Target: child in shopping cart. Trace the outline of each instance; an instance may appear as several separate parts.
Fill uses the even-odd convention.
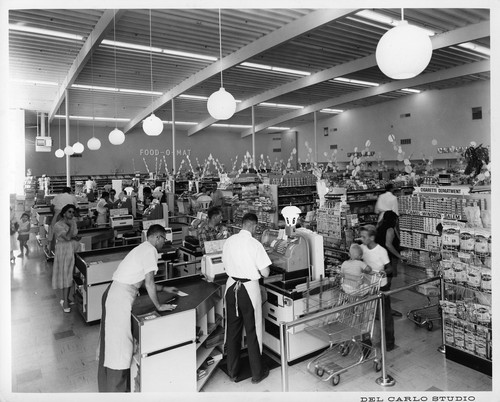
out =
[[[343,279],[342,284],[342,289],[347,295],[365,296],[369,291],[369,286],[371,282],[369,278],[364,275],[369,274],[372,270],[367,264],[362,261],[363,252],[361,248],[358,244],[354,243],[351,246],[349,251],[350,259],[343,262],[341,266],[341,274]]]

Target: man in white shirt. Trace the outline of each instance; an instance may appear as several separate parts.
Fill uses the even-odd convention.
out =
[[[100,335],[98,377],[98,386],[99,392],[130,392],[130,366],[132,361],[133,347],[133,341],[131,329],[131,309],[139,289],[144,282],[148,294],[155,307],[158,311],[169,311],[174,309],[176,305],[159,303],[157,291],[163,291],[173,293],[179,292],[176,288],[158,285],[154,283],[154,276],[157,271],[158,252],[164,245],[166,237],[165,230],[162,225],[152,225],[147,232],[147,240],[143,243],[131,250],[119,265],[113,275],[111,284],[103,294],[102,303],[102,313]]]
[[[257,384],[267,377],[270,370],[264,366],[262,359],[262,304],[259,281],[260,277],[267,277],[270,271],[269,267],[271,261],[263,246],[259,241],[252,237],[258,224],[258,217],[252,213],[248,213],[243,216],[241,232],[227,239],[224,245],[222,258],[228,277],[225,294],[226,310],[226,330],[227,364],[228,374],[233,382],[238,380],[243,325],[245,327],[248,353],[252,377],[252,383]]]
[[[392,266],[386,249],[375,242],[376,232],[376,227],[372,225],[368,225],[361,228],[360,233],[363,244],[361,246],[363,253],[363,261],[374,271],[384,273],[387,275],[392,273]],[[392,314],[390,297],[386,297],[384,307],[385,339],[386,337],[386,350],[389,351],[393,350],[395,346],[394,329],[394,320]],[[390,285],[386,277],[382,277],[380,285],[380,291],[386,291],[390,290]]]
[[[383,213],[386,211],[392,210],[399,216],[398,207],[398,200],[394,193],[394,183],[388,183],[385,187],[386,192],[380,195],[377,200],[375,207],[375,213],[379,214],[378,222],[382,221]]]

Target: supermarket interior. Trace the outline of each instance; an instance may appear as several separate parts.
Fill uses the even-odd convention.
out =
[[[171,2],[110,2],[106,9],[93,0],[83,8],[62,7],[54,0],[28,6],[8,1],[2,5],[2,37],[8,49],[7,102],[9,131],[15,140],[2,149],[8,186],[3,207],[10,207],[10,270],[2,269],[0,313],[9,330],[1,332],[1,363],[0,400],[117,399],[108,392],[126,392],[141,400],[159,400],[173,392],[181,399],[201,398],[252,398],[264,391],[267,399],[302,399],[305,392],[316,392],[315,397],[364,402],[399,401],[494,401],[500,391],[494,377],[494,288],[498,278],[492,274],[495,212],[493,205],[495,96],[492,90],[490,56],[495,45],[489,41],[498,28],[489,22],[500,14],[499,1],[463,2],[439,1],[431,5],[394,8],[394,4],[334,6],[321,1],[307,9],[298,0],[286,5],[274,0],[261,7],[213,2],[212,9],[197,0],[185,8]]]

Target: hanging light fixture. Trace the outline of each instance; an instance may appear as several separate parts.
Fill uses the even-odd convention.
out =
[[[117,128],[117,92],[115,89],[115,100],[114,98],[115,104],[115,129],[109,133],[108,138],[111,144],[116,145],[122,145],[125,139],[125,135],[122,131]],[[116,70],[116,36],[115,13],[115,9],[114,11],[113,23],[114,43],[115,43],[114,48],[114,76],[115,88],[117,88]]]
[[[223,82],[222,53],[221,21],[221,11],[219,8],[219,37],[220,57],[219,61],[221,65],[221,88],[217,91],[211,94],[207,102],[207,108],[209,113],[214,119],[221,120],[226,120],[230,118],[234,115],[236,108],[236,102],[233,96],[223,88]]]
[[[95,126],[94,105],[94,100],[93,89],[94,85],[93,78],[93,56],[91,51],[91,79],[92,89],[91,93],[92,105],[92,132],[93,136],[89,139],[87,143],[87,147],[91,150],[96,150],[100,149],[101,145],[101,141],[97,138],[95,136]]]
[[[158,117],[154,115],[153,104],[153,94],[151,94],[151,115],[146,118],[143,122],[143,129],[146,134],[150,136],[156,136],[160,135],[163,130],[163,122]],[[151,8],[149,11],[149,20],[150,42],[150,65],[151,87],[151,92],[153,92],[153,68],[152,45],[151,18]]]
[[[399,24],[385,33],[379,41],[376,50],[376,61],[381,71],[387,76],[394,79],[407,79],[412,78],[418,75],[426,68],[430,61],[432,56],[432,43],[425,31],[415,26],[409,24],[404,19],[404,10],[401,8],[401,20]]]
[[[61,148],[61,130],[60,132],[61,126],[61,119],[59,119],[59,148],[55,151],[55,155],[57,158],[61,158],[65,155],[63,150]],[[49,124],[49,130],[50,128],[50,122]],[[60,107],[59,109],[59,114],[60,112]]]

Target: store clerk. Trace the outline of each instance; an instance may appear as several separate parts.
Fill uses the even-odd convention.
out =
[[[204,254],[206,252],[205,247],[205,242],[210,241],[218,240],[228,238],[229,232],[226,226],[222,224],[223,215],[222,210],[218,207],[210,207],[207,212],[207,216],[208,220],[202,223],[200,226],[198,233],[199,244]]]
[[[257,384],[269,375],[269,369],[263,365],[262,356],[262,306],[259,279],[269,275],[269,267],[271,261],[262,244],[252,236],[258,224],[258,217],[252,213],[248,213],[243,216],[241,231],[227,239],[224,245],[222,258],[228,278],[226,285],[225,299],[226,317],[226,330],[227,362],[228,375],[232,381],[237,381],[240,367],[240,356],[242,336],[242,328],[245,328],[249,359],[252,376],[252,383]]]
[[[130,369],[133,352],[133,341],[131,329],[131,309],[139,289],[144,282],[148,294],[155,307],[159,311],[172,311],[176,306],[169,304],[160,304],[158,300],[157,291],[164,291],[172,293],[178,293],[177,288],[155,285],[154,276],[157,271],[158,251],[165,245],[165,229],[160,225],[152,225],[147,232],[147,240],[143,243],[131,250],[119,265],[112,277],[113,281],[104,293],[102,299],[102,314],[100,334],[98,378],[98,386],[99,392],[130,392]]]

